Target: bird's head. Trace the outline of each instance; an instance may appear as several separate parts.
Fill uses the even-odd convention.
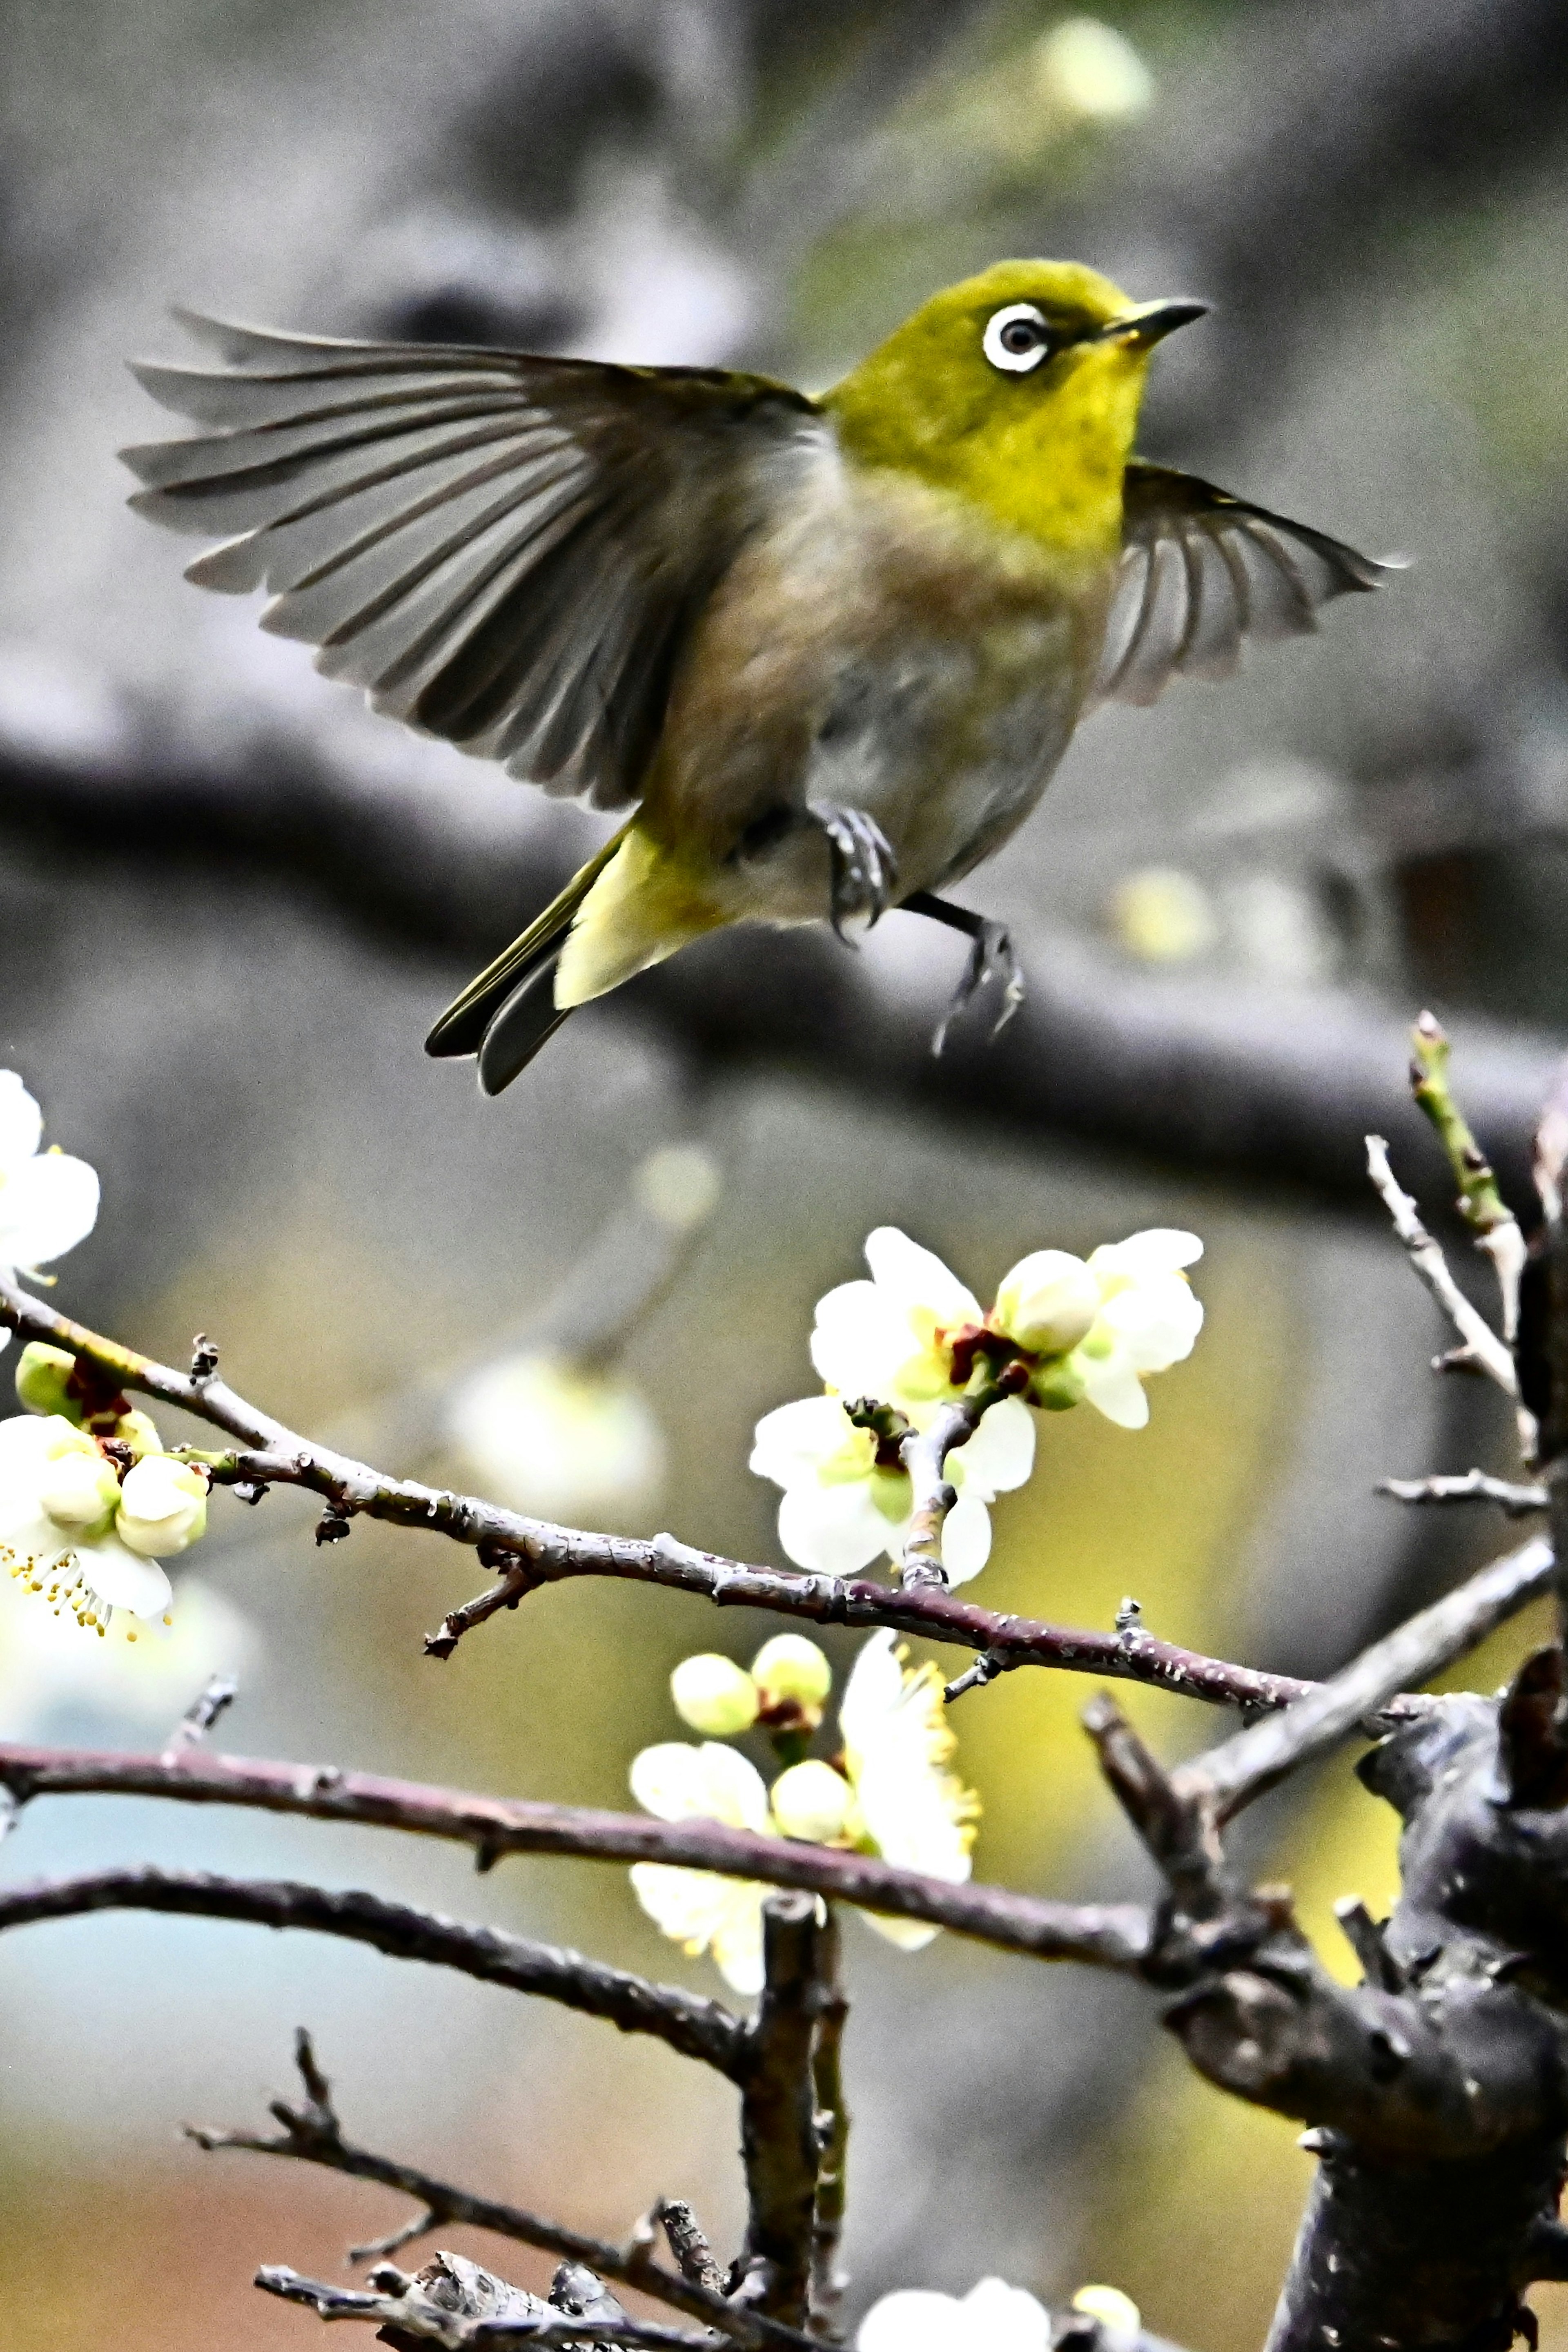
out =
[[[1131,451],[1150,353],[1164,335],[1202,315],[1207,306],[1187,299],[1135,304],[1113,282],[1083,265],[1040,260],[1007,260],[931,298],[823,399],[846,454],[855,462],[903,471],[976,502],[997,520],[1067,553],[1100,556],[1120,545],[1122,473]]]

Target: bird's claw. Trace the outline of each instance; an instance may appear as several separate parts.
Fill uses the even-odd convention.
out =
[[[830,919],[836,935],[848,945],[843,925],[850,917],[864,913],[870,925],[874,925],[888,909],[897,875],[897,859],[880,826],[865,811],[819,802],[809,804],[809,814],[823,832],[829,845],[831,869]]]
[[[942,1055],[951,1025],[993,977],[1002,981],[1002,1003],[989,1035],[996,1039],[1026,999],[1026,981],[1007,926],[989,919],[977,918],[965,970],[945,1013],[933,1035],[932,1051],[935,1057]]]

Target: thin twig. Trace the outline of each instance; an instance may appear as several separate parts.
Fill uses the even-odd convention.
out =
[[[162,1752],[162,1761],[173,1765],[190,1749],[199,1746],[238,1695],[238,1684],[230,1676],[215,1675],[211,1678],[175,1727]]]
[[[426,1961],[515,1990],[538,1995],[615,2023],[623,2032],[646,2033],[737,2080],[749,2053],[745,2023],[716,2002],[649,1981],[577,1954],[487,1928],[467,1926],[360,1892],[330,1890],[294,1882],[248,1881],[204,1873],[171,1873],[145,1866],[36,1882],[0,1893],[0,1929],[109,1909],[128,1909],[242,1920],[277,1929],[306,1929],[362,1942],[392,1957]]]
[[[449,2224],[477,2228],[539,2249],[632,2287],[758,2352],[802,2344],[798,2334],[760,2314],[729,2305],[712,2269],[704,2280],[667,2269],[653,2259],[646,2239],[623,2249],[511,2204],[478,2196],[418,2168],[357,2147],[344,2137],[327,2083],[317,2063],[308,2034],[297,2035],[296,2060],[307,2091],[303,2104],[274,2101],[270,2111],[283,2128],[274,2137],[187,2126],[187,2136],[208,2151],[237,2150],[300,2160],[388,2188],[413,2200],[419,2211],[408,2231],[379,2242],[395,2252],[394,2241]]]
[[[1482,1500],[1500,1506],[1509,1517],[1523,1517],[1544,1510],[1549,1503],[1547,1489],[1542,1485],[1510,1482],[1474,1468],[1464,1474],[1440,1474],[1416,1479],[1390,1478],[1380,1482],[1378,1491],[1411,1505],[1426,1505]]]
[[[1501,1196],[1492,1170],[1454,1095],[1448,1073],[1450,1044],[1444,1031],[1430,1012],[1422,1012],[1415,1025],[1410,1078],[1413,1097],[1435,1129],[1448,1156],[1458,1187],[1458,1209],[1477,1237],[1477,1244],[1490,1259],[1499,1286],[1504,1340],[1511,1347],[1518,1331],[1520,1284],[1527,1253],[1518,1221]]]
[[[946,1589],[948,1581],[943,1562],[942,1539],[945,1523],[957,1498],[956,1487],[947,1481],[946,1468],[947,1454],[963,1446],[977,1433],[986,1410],[1001,1400],[1001,1391],[993,1390],[973,1396],[965,1396],[941,1407],[924,1430],[911,1428],[899,1451],[913,1490],[913,1517],[900,1567],[900,1582],[903,1590]]]
[[[988,1654],[996,1659],[1144,1683],[1211,1703],[1251,1708],[1286,1706],[1312,1686],[1294,1677],[1270,1675],[1142,1635],[1132,1638],[987,1612],[938,1588],[895,1591],[865,1579],[844,1581],[749,1565],[685,1546],[666,1534],[644,1540],[569,1529],[512,1513],[477,1498],[391,1477],[299,1435],[247,1404],[214,1377],[199,1382],[73,1323],[0,1274],[0,1325],[67,1349],[123,1387],[193,1413],[241,1440],[243,1450],[200,1455],[216,1482],[258,1491],[272,1484],[298,1485],[321,1496],[345,1518],[357,1514],[440,1535],[474,1549],[500,1573],[497,1584],[452,1613],[425,1647],[444,1657],[470,1627],[513,1605],[535,1586],[589,1575],[630,1580],[698,1595],[722,1606],[752,1606],[814,1622],[892,1630]]]
[[[668,1823],[646,1817],[479,1796],[321,1768],[202,1755],[171,1769],[154,1756],[118,1757],[0,1745],[0,1781],[18,1805],[42,1794],[116,1793],[166,1797],[181,1802],[229,1803],[325,1820],[360,1822],[473,1845],[483,1862],[522,1851],[608,1862],[653,1861],[815,1893],[867,1909],[925,1921],[996,1946],[1042,1958],[1075,1958],[1118,1969],[1135,1969],[1146,1943],[1147,1919],[1136,1906],[1062,1904],[988,1885],[956,1885],[852,1853],[799,1843],[699,1821]],[[65,1916],[71,1908],[116,1907],[115,1896],[48,1909],[47,1887],[16,1890],[0,1899],[0,1929],[24,1921],[8,1907],[26,1899],[46,1905],[27,1916]],[[134,1885],[137,1873],[109,1874],[107,1883]],[[66,1888],[98,1885],[90,1878],[60,1882]],[[156,1907],[203,1909],[172,1900]]]
[[[1372,1645],[1306,1698],[1210,1749],[1172,1776],[1177,1787],[1226,1821],[1304,1763],[1324,1753],[1383,1710],[1393,1694],[1418,1684],[1474,1646],[1530,1601],[1552,1590],[1555,1572],[1552,1545],[1539,1538],[1491,1564],[1454,1591]]]
[[[1465,1358],[1488,1375],[1512,1398],[1518,1399],[1518,1385],[1511,1349],[1456,1285],[1442,1251],[1422,1223],[1415,1199],[1404,1191],[1390,1168],[1385,1139],[1372,1134],[1366,1138],[1368,1174],[1388,1210],[1397,1235],[1408,1254],[1413,1267],[1460,1335]]]

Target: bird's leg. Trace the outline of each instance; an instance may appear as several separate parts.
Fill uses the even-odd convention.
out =
[[[896,857],[880,826],[866,812],[820,801],[808,803],[808,814],[827,837],[831,863],[831,922],[839,938],[849,945],[842,925],[850,916],[864,912],[873,926],[888,908],[897,870]]]
[[[915,891],[901,902],[902,909],[930,918],[963,933],[972,943],[963,975],[933,1038],[933,1054],[941,1055],[951,1024],[994,975],[1003,981],[1002,1005],[990,1034],[997,1036],[1026,999],[1026,983],[1007,927],[925,891]]]

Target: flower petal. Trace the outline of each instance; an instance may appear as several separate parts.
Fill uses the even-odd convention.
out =
[[[0,1180],[11,1173],[18,1166],[37,1153],[43,1129],[41,1109],[16,1071],[0,1071]]]
[[[828,1486],[813,1483],[790,1486],[781,1497],[778,1521],[780,1545],[791,1561],[810,1572],[841,1578],[855,1576],[886,1549],[892,1557],[899,1556],[892,1548],[902,1535],[876,1507],[869,1480]]]
[[[856,2336],[856,2352],[967,2352],[961,2342],[962,2328],[961,2309],[957,2298],[934,2291],[904,2288],[883,2296],[863,2317]],[[863,1913],[869,1923],[881,1928],[885,1923]]]
[[[786,1488],[813,1477],[820,1465],[845,1445],[852,1432],[838,1396],[812,1396],[783,1405],[762,1416],[756,1425],[749,1466],[753,1473]]]
[[[940,1928],[929,1923],[890,1915],[881,1915],[862,1910],[860,1915],[867,1926],[902,1950],[912,1952],[924,1948],[940,1934]]]
[[[1155,1228],[1137,1233],[1120,1243],[1103,1244],[1092,1253],[1088,1262],[1092,1270],[1110,1272],[1138,1282],[1184,1268],[1202,1257],[1204,1246],[1200,1237],[1181,1229]]]
[[[25,1160],[9,1170],[0,1189],[0,1265],[31,1269],[59,1257],[85,1237],[96,1223],[100,1201],[98,1174],[85,1162],[64,1154],[49,1152]]]
[[[966,2323],[974,2329],[977,2341],[989,2347],[989,2352],[1048,2352],[1051,2338],[1051,2320],[1046,2310],[1033,2295],[994,2276],[981,2279],[963,2300],[961,2308]]]
[[[896,1227],[885,1226],[875,1229],[867,1238],[864,1254],[877,1286],[907,1313],[925,1311],[944,1328],[981,1321],[983,1312],[977,1298],[938,1256],[916,1244]]]
[[[898,1368],[915,1346],[907,1320],[894,1303],[872,1282],[857,1280],[838,1286],[819,1300],[810,1346],[812,1365],[827,1386],[852,1399],[865,1393],[883,1398],[893,1384]]]
[[[709,1949],[732,1989],[743,1994],[758,1994],[763,1985],[762,1902],[768,1890],[758,1883],[727,1879],[716,1874],[665,1865],[641,1864],[632,1866],[630,1876],[638,1902],[664,1932],[695,1956]]]
[[[947,1516],[943,1527],[941,1546],[942,1562],[949,1585],[956,1586],[969,1580],[988,1564],[992,1542],[992,1529],[987,1503],[977,1496],[965,1491]]]
[[[1124,1342],[1137,1371],[1149,1373],[1161,1371],[1189,1356],[1204,1321],[1204,1309],[1183,1276],[1174,1275],[1141,1282],[1113,1296],[1102,1309],[1102,1326],[1111,1328]]]
[[[94,1543],[76,1545],[75,1555],[85,1580],[109,1607],[126,1610],[142,1619],[159,1619],[170,1609],[173,1594],[168,1577],[157,1560],[142,1558],[131,1551],[112,1532]]]
[[[1134,1430],[1146,1426],[1150,1415],[1147,1396],[1126,1353],[1119,1348],[1110,1358],[1101,1360],[1075,1357],[1083,1379],[1085,1397],[1104,1417],[1120,1426]]]
[[[754,1766],[735,1749],[712,1741],[698,1747],[681,1742],[665,1742],[642,1750],[632,1761],[629,1781],[635,1799],[651,1813],[668,1822],[703,1817],[757,1832],[767,1829],[768,1818],[768,1791]]]
[[[1009,1397],[988,1410],[972,1437],[948,1456],[949,1475],[956,1468],[960,1474],[954,1481],[965,1494],[988,1502],[998,1493],[1011,1491],[1024,1485],[1031,1475],[1035,1455],[1036,1434],[1034,1416],[1020,1398]]]

